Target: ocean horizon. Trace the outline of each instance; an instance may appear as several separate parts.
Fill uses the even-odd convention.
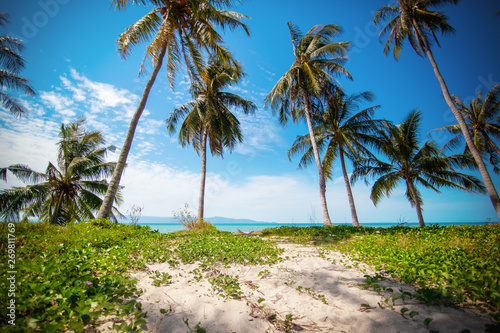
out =
[[[232,232],[245,231],[243,232],[262,230],[268,228],[276,228],[282,226],[295,226],[300,227],[323,226],[323,223],[292,223],[264,222],[246,220],[243,222],[229,222],[231,221],[221,222],[220,218],[214,219],[218,221],[211,221],[210,217],[208,219],[218,230]],[[141,222],[140,219],[136,225],[149,226],[152,230],[156,230],[161,233],[169,233],[186,229],[182,224],[175,222]],[[437,225],[441,226],[464,225],[475,225],[479,226],[487,224],[492,222],[430,222],[425,224],[426,226]],[[402,224],[399,222],[370,222],[368,223],[360,223],[361,226],[377,228],[378,227],[387,228],[396,226]],[[408,222],[403,225],[406,227],[417,227],[419,226],[418,222]],[[336,225],[352,225],[352,223],[333,223]],[[124,221],[120,223],[126,224],[129,222]]]

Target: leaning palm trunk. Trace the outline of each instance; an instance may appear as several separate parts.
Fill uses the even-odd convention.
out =
[[[204,129],[203,131],[201,153],[202,167],[201,172],[200,191],[199,198],[198,213],[197,218],[199,222],[202,222],[204,217],[204,197],[205,193],[206,175],[206,151],[207,137],[207,133]]]
[[[417,192],[415,188],[412,180],[410,179],[411,180],[407,180],[407,185],[413,197],[414,204],[416,208],[418,220],[419,222],[419,227],[425,227],[425,225],[422,213],[422,209],[419,200]]]
[[[146,85],[138,107],[131,120],[127,134],[114,171],[104,198],[102,204],[96,217],[98,219],[103,218],[107,218],[110,216],[113,203],[118,190],[121,178],[132,143],[135,132],[140,118],[145,108],[150,91],[155,81],[162,64],[167,48],[166,42],[162,47],[157,59],[157,61],[153,71]]]
[[[359,227],[360,225],[358,219],[355,205],[354,200],[349,180],[346,169],[344,155],[342,148],[341,147],[339,153],[342,169],[343,175],[347,192],[351,213],[352,221],[353,226]]]
[[[304,112],[310,136],[311,144],[313,151],[318,171],[319,179],[320,199],[323,219],[324,225],[332,225],[329,215],[327,207],[326,196],[326,185],[325,178],[322,166],[318,148],[316,140],[314,134],[310,113],[310,106],[309,101],[307,97],[307,93],[302,92],[302,96],[304,103],[305,108]]]
[[[441,87],[443,95],[447,103],[458,122],[468,147],[475,160],[482,177],[491,201],[499,219],[500,219],[500,199],[484,162],[478,150],[474,144],[466,123],[462,115],[455,105],[443,77],[440,72],[431,50],[425,37],[423,40],[425,44],[426,53],[431,63],[432,67]],[[416,25],[420,35],[424,36],[418,25]]]

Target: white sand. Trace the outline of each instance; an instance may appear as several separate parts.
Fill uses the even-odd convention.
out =
[[[255,266],[233,265],[229,267],[216,266],[207,271],[202,271],[203,278],[197,282],[192,271],[200,266],[196,264],[180,264],[174,268],[167,263],[148,266],[153,271],[168,272],[172,277],[169,284],[158,287],[152,286],[153,280],[147,272],[133,273],[132,277],[139,280],[138,287],[145,292],[137,300],[142,303],[142,310],[147,312],[147,326],[142,328],[149,332],[190,332],[184,321],[188,319],[191,329],[198,323],[208,332],[231,332],[244,333],[285,331],[284,322],[288,313],[292,315],[289,331],[366,333],[371,332],[427,332],[431,329],[442,333],[461,332],[466,328],[473,332],[484,332],[485,324],[492,323],[485,317],[480,317],[460,309],[426,305],[408,298],[405,305],[398,299],[393,310],[387,306],[379,307],[378,303],[385,305],[383,296],[374,291],[361,288],[365,274],[358,268],[348,268],[349,263],[337,252],[320,253],[318,248],[293,244],[279,244],[285,250],[282,256],[285,260],[272,266]],[[220,273],[236,276],[244,294],[240,299],[220,297],[208,281],[209,277]],[[410,319],[408,315],[404,318],[400,311],[405,307],[420,314]],[[392,287],[397,294],[401,284],[384,279],[384,285]],[[427,329],[423,323],[426,318],[434,319]],[[276,314],[276,321],[267,320],[270,313]],[[367,304],[374,308],[364,309],[360,304]],[[166,309],[167,313],[162,314],[159,309]],[[405,290],[412,291],[408,286],[402,286]],[[325,304],[318,295],[324,295]],[[395,294],[387,293],[387,298]]]

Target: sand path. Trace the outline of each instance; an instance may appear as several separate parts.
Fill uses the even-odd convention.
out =
[[[282,256],[284,260],[271,266],[255,266],[233,265],[229,267],[215,266],[206,271],[199,270],[199,264],[182,264],[172,267],[166,263],[149,266],[151,271],[167,272],[171,277],[168,284],[157,287],[152,285],[151,273],[143,272],[133,273],[132,277],[139,280],[138,285],[144,292],[137,300],[142,303],[142,310],[147,312],[147,327],[142,327],[149,332],[190,332],[185,319],[193,329],[197,323],[209,333],[218,332],[252,333],[285,331],[366,333],[371,332],[426,332],[437,330],[442,333],[451,332],[461,332],[467,328],[471,332],[484,332],[489,320],[460,309],[422,304],[414,299],[407,300],[404,305],[399,299],[391,310],[383,301],[395,293],[388,293],[384,296],[374,291],[362,288],[365,273],[361,272],[361,267],[354,268],[339,252],[324,252],[319,248],[294,244],[278,244],[284,251]],[[237,276],[243,294],[240,299],[221,297],[207,280],[219,274]],[[412,289],[408,287],[385,279],[383,285],[392,287],[397,295],[401,287],[408,292]],[[433,318],[428,328],[423,324],[426,318]],[[400,313],[403,307],[409,310],[404,318]],[[408,314],[414,310],[419,313],[410,319]],[[369,304],[371,308],[362,307],[361,304]]]

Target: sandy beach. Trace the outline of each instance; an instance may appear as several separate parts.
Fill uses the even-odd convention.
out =
[[[279,247],[285,249],[281,255],[283,260],[271,266],[233,265],[226,267],[218,265],[202,270],[197,263],[172,266],[166,263],[149,266],[150,271],[132,273],[130,277],[138,279],[138,287],[145,292],[136,300],[142,303],[142,310],[147,312],[147,325],[141,327],[148,332],[196,332],[196,323],[207,332],[233,332],[242,333],[287,331],[364,333],[369,332],[427,332],[434,330],[441,332],[484,332],[486,324],[492,323],[484,316],[480,316],[468,310],[424,304],[412,298],[407,298],[404,304],[399,298],[391,308],[385,300],[401,293],[400,289],[412,292],[410,287],[388,279],[381,281],[380,285],[392,288],[395,292],[379,293],[362,287],[365,274],[375,274],[365,266],[353,267],[353,263],[337,252],[327,252],[317,247],[283,243]],[[209,279],[221,274],[236,276],[242,293],[240,298],[221,296],[223,292],[209,283]],[[154,271],[169,273],[170,277],[166,285],[154,286],[152,275]],[[111,330],[112,322],[101,325],[100,330]],[[426,318],[432,318],[430,324],[426,326]]]

